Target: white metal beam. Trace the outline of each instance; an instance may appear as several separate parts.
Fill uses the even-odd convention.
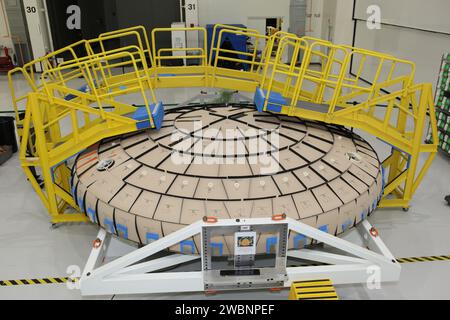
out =
[[[97,295],[126,294],[170,293],[185,292],[203,292],[204,288],[202,272],[178,272],[176,273],[160,273],[132,275],[120,275],[112,276],[102,279],[97,278],[88,280],[81,283],[81,289],[82,295],[90,296]]]
[[[163,269],[179,265],[188,262],[198,260],[202,257],[199,256],[179,254],[175,254],[170,256],[164,257],[146,262],[134,265],[123,269],[115,274],[136,274],[154,272]]]
[[[329,264],[363,264],[368,262],[364,259],[355,258],[347,256],[335,254],[330,253],[321,251],[305,249],[300,250],[292,250],[288,251],[288,256],[290,257],[312,261]]]
[[[290,230],[306,236],[307,237],[318,241],[326,244],[357,257],[360,258],[371,261],[375,264],[382,265],[388,267],[398,263],[392,261],[390,258],[354,244],[348,241],[341,239],[312,227],[310,226],[288,218]]]
[[[193,256],[178,254],[156,259],[146,262],[140,262],[163,250],[167,249],[185,240],[202,233],[202,227],[215,226],[223,227],[232,226],[288,224],[290,230],[298,233],[349,254],[350,256],[306,249],[289,251],[287,256],[330,264],[325,266],[315,266],[287,268],[288,280],[283,284],[287,288],[294,281],[322,279],[331,279],[334,284],[366,283],[371,275],[370,270],[374,267],[380,269],[380,281],[397,281],[400,276],[401,268],[379,236],[375,236],[370,233],[372,226],[365,220],[358,229],[365,240],[380,253],[374,252],[316,229],[293,219],[274,221],[268,217],[259,219],[220,220],[213,224],[200,221],[173,233],[125,256],[97,268],[99,262],[105,253],[110,237],[104,230],[100,230],[98,237],[101,241],[101,247],[93,248],[80,281],[82,295],[137,294],[154,293],[193,292],[204,291],[203,272],[171,272],[149,273],[190,261],[198,260],[201,256]]]
[[[117,259],[93,271],[91,276],[99,277],[111,274],[117,272],[121,269],[143,260],[143,259],[175,245],[200,233],[203,222],[200,221],[177,231],[146,246]]]

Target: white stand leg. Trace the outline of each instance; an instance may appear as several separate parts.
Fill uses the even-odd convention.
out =
[[[296,258],[328,264],[324,266],[300,267],[288,268],[289,283],[286,285],[290,286],[292,282],[319,279],[330,279],[335,284],[365,283],[373,280],[372,276],[379,277],[376,281],[385,282],[399,281],[401,270],[400,265],[378,235],[374,236],[371,232],[373,229],[368,221],[363,221],[358,230],[365,244],[370,250],[341,239],[322,232],[314,228],[304,225],[295,224],[291,226],[291,230],[311,237],[325,244],[343,251],[352,256],[340,255],[314,250],[292,250],[288,252],[288,256]]]

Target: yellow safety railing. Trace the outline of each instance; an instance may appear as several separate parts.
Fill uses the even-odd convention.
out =
[[[245,32],[246,33],[259,35],[259,32],[255,29],[251,29],[234,26],[230,25],[222,24],[215,24],[213,30],[210,47],[209,62],[210,65],[212,65],[213,58],[217,50],[217,49],[221,47],[221,41],[219,41],[217,34],[218,30],[221,29]],[[218,40],[216,43],[216,39]]]
[[[302,86],[302,82],[306,74],[307,69],[305,66],[309,44],[303,39],[299,38],[294,35],[283,32],[278,32],[271,37],[266,54],[265,65],[261,81],[261,88],[267,88],[268,94],[269,96],[272,91],[277,91],[281,92],[284,97],[291,98],[295,97]],[[282,61],[287,49],[291,49],[293,52],[291,61],[288,64]],[[283,88],[280,90],[280,88],[274,90],[274,84],[278,81],[283,83]],[[273,49],[277,41],[278,45],[278,49],[275,53],[275,56],[272,60]],[[303,56],[301,63],[301,67],[297,66],[299,56]],[[268,101],[267,99],[263,110],[267,110]],[[280,80],[284,78],[287,80]]]
[[[69,180],[70,172],[65,162],[71,157],[102,139],[136,130],[135,121],[118,115],[114,113],[105,113],[80,103],[69,101],[56,97],[51,100],[44,95],[37,93],[31,93],[28,100],[22,141],[28,140],[32,127],[36,133],[36,155],[30,155],[26,145],[22,143],[19,156],[26,175],[51,215],[53,222],[87,221],[83,215],[65,214],[61,208],[67,205],[77,208],[70,194]],[[41,189],[38,182],[30,168],[40,169],[45,185],[45,189]],[[72,131],[64,135],[61,131],[62,122],[68,118]],[[81,117],[85,114],[98,118],[83,123]],[[82,96],[87,95],[75,90],[65,89],[69,92]],[[57,176],[61,183],[56,183],[55,176]],[[117,102],[111,101],[114,106],[119,106]],[[107,121],[109,126],[101,125]],[[95,98],[87,96],[86,100]]]
[[[192,28],[156,28],[152,30],[151,38],[153,54],[155,62],[155,67],[161,67],[162,60],[179,59],[200,59],[200,66],[206,67],[208,63],[207,54],[207,33],[205,28],[199,27],[194,27]],[[156,45],[157,41],[157,35],[160,33],[166,33],[168,32],[188,32],[192,33],[193,32],[198,33],[200,38],[203,38],[201,47],[185,48],[161,48],[157,51]],[[163,56],[162,57],[161,53],[175,53],[181,51],[186,53],[183,55]],[[200,50],[200,54],[195,55],[191,55],[187,54],[189,52],[199,52]]]
[[[243,64],[241,65],[249,65],[249,72],[258,72],[264,66],[263,62],[257,60],[258,44],[263,40],[268,40],[269,38],[265,36],[255,33],[246,31],[238,30],[221,29],[218,36],[218,44],[222,43],[222,41],[226,34],[233,34],[239,36],[244,36],[250,38],[248,39],[254,38],[254,48],[252,52],[246,52],[237,50],[225,49],[219,46],[215,48],[211,49],[211,55],[214,51],[214,63],[213,65],[216,69],[218,66],[218,62],[222,60],[227,61]],[[222,53],[232,54],[237,56],[237,58],[226,57],[220,53]],[[243,56],[247,58],[245,59],[238,56]]]
[[[264,60],[266,53],[266,49],[262,51],[261,59],[258,59],[258,48],[260,43],[269,41],[269,37],[256,33],[253,30],[247,31],[234,27],[227,30],[223,25],[217,35],[217,27],[216,25],[212,43],[217,39],[217,46],[210,49],[211,68],[211,86],[222,86],[229,89],[233,89],[233,84],[230,85],[230,79],[234,79],[241,82],[245,91],[252,90],[257,86],[261,76],[262,71],[265,65]],[[234,49],[226,49],[221,46],[223,40],[227,35],[242,36],[246,37],[249,41],[253,43],[253,50],[246,52]],[[229,62],[234,64],[240,66],[240,70],[235,70],[221,65],[220,62]]]
[[[166,60],[189,59],[198,59],[203,62],[201,62],[201,66],[206,66],[206,54],[203,48],[189,48],[191,49],[187,50],[184,48],[162,48],[164,49],[159,49],[156,58],[158,67],[162,67],[161,61]],[[164,53],[170,53],[172,54],[176,52],[188,52],[186,51],[195,52],[200,52],[200,54],[194,55],[193,54],[189,55],[185,54],[186,55],[171,55],[165,56],[161,54]]]
[[[11,92],[13,106],[16,113],[16,120],[20,123],[18,111],[20,102],[26,103],[28,92],[24,95],[18,96],[15,89],[15,80],[24,80],[29,86],[31,92],[37,92],[43,88],[40,82],[40,78],[36,74],[35,70],[39,69],[43,71],[53,68],[58,63],[58,59],[69,56],[71,60],[77,60],[79,57],[76,52],[81,50],[85,51],[85,47],[87,42],[86,40],[82,40],[73,44],[53,52],[45,56],[27,63],[22,67],[11,70],[8,74],[9,84]],[[49,76],[53,77],[53,73]],[[19,75],[21,77],[17,79]]]
[[[144,54],[148,54],[151,62],[154,63],[152,53],[148,36],[147,31],[143,26],[138,26],[134,27],[108,32],[102,34],[98,37],[98,42],[100,43],[102,49],[102,53],[106,51],[104,47],[104,41],[123,38],[127,36],[129,32],[133,32],[136,37],[137,43],[143,52]],[[97,39],[94,39],[95,42]]]
[[[148,70],[147,55],[149,58],[150,62],[152,65],[155,63],[153,58],[147,33],[144,27],[140,26],[121,30],[104,33],[100,35],[97,39],[93,39],[87,42],[87,50],[91,56],[95,54],[94,45],[99,45],[101,51],[97,54],[106,54],[112,50],[106,50],[105,46],[105,42],[114,40],[118,41],[122,41],[128,38],[132,38],[135,40],[134,47],[139,49],[135,53],[138,57],[138,62],[142,64],[142,70]],[[115,68],[126,67],[126,64],[115,63],[114,65],[108,65],[107,70],[109,76],[112,77],[112,70]],[[129,44],[124,51],[128,51],[127,50],[130,46]]]
[[[287,101],[281,106],[281,114],[361,129],[391,145],[391,155],[383,162],[386,178],[385,192],[380,206],[406,208],[435,157],[438,139],[431,84],[414,85],[415,64],[389,55],[364,49],[338,45],[320,39],[301,37],[282,31],[269,37],[254,30],[225,25],[215,25],[209,49],[206,28],[159,28],[152,30],[150,41],[146,30],[141,26],[105,33],[94,39],[81,41],[40,58],[10,72],[8,76],[21,142],[20,156],[25,173],[51,215],[53,222],[88,221],[83,214],[67,215],[66,208],[76,207],[69,190],[70,171],[65,162],[76,153],[96,143],[102,139],[136,130],[136,121],[128,116],[137,108],[120,101],[123,95],[137,94],[146,108],[152,128],[154,124],[149,104],[157,102],[155,90],[162,88],[191,87],[212,87],[254,92],[258,87],[265,90],[264,110],[267,110],[272,92],[280,95]],[[190,48],[170,48],[158,47],[157,35],[164,32],[197,32],[201,43]],[[228,35],[247,37],[253,48],[244,51],[222,47],[222,41]],[[180,66],[167,66],[162,62],[175,59],[198,60],[198,65]],[[431,125],[433,144],[422,144],[424,131],[428,121]],[[15,80],[24,78],[29,87],[27,94],[18,94]],[[39,169],[44,179],[45,189],[41,189],[32,169]],[[222,66],[223,61],[243,66],[242,70],[233,70]],[[19,118],[19,105],[26,105],[25,118]],[[69,133],[62,129],[62,122],[71,123]],[[111,48],[110,44],[125,41],[127,45]],[[37,76],[36,67],[42,68],[42,76]],[[418,159],[427,154],[424,163]]]
[[[347,107],[347,103],[358,97],[369,100],[387,90],[392,91],[395,85],[404,84],[404,79],[409,80],[406,85],[410,85],[414,76],[415,67],[413,63],[367,50],[335,45],[329,42],[308,37],[300,38],[287,34],[283,33],[275,35],[280,44],[278,52],[272,64],[267,62],[266,70],[273,65],[272,71],[267,81],[267,73],[265,72],[262,81],[262,87],[266,87],[269,81],[269,94],[272,89],[270,83],[282,74],[287,77],[286,85],[294,78],[298,80],[294,91],[285,88],[282,92],[285,96],[293,99],[292,108],[296,106],[298,100],[310,101],[319,104],[325,103],[329,105],[329,114],[333,113],[337,106],[341,108]],[[373,77],[369,77],[370,86],[360,81],[365,63],[368,58],[376,59],[377,64]],[[297,52],[301,53],[302,57],[300,66],[295,66],[296,60],[291,60],[289,68],[281,59],[288,46],[291,46],[297,60]],[[353,77],[349,76],[349,64],[352,58],[356,60],[360,58],[357,74]],[[399,66],[408,66],[411,72],[394,75]],[[387,78],[381,81],[380,74],[388,65]],[[320,68],[311,66],[317,57],[321,62]],[[324,95],[329,92],[329,98]]]

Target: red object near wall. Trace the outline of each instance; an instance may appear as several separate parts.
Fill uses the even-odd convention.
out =
[[[7,72],[13,69],[14,67],[11,56],[9,55],[9,51],[7,47],[4,47],[4,56],[1,56],[0,59],[0,72]]]

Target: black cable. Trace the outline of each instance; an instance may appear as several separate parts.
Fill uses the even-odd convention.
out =
[[[362,104],[364,102],[352,101],[348,101],[350,102],[346,102],[346,104],[352,105],[354,106]],[[386,108],[389,106],[381,104],[377,104],[373,106]]]

